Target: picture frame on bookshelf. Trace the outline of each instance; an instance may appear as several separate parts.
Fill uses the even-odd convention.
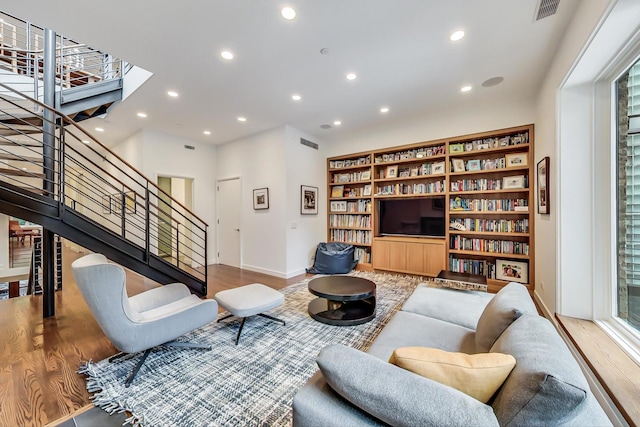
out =
[[[371,184],[365,184],[363,188],[363,196],[371,196],[372,192],[372,188]]]
[[[523,175],[517,175],[515,176],[507,176],[503,178],[503,189],[519,189],[524,188],[525,184],[525,176]]]
[[[528,163],[527,158],[528,156],[526,152],[520,153],[511,153],[505,155],[505,163],[507,168],[512,167],[520,167],[527,166]]]
[[[334,166],[334,168],[344,168],[344,161],[342,160],[336,160]]]
[[[526,284],[528,283],[528,263],[526,262],[503,259],[496,259],[496,279],[512,282],[510,281]]]
[[[464,151],[464,144],[462,143],[457,143],[455,144],[451,144],[449,147],[449,152],[452,153],[459,153]]]
[[[362,172],[361,172],[360,176],[360,180],[364,181],[365,180],[370,180],[371,178],[371,172],[370,170],[366,170]]]
[[[549,203],[549,167],[550,157],[545,157],[537,163],[537,196],[538,214],[550,214]]]
[[[300,213],[303,215],[314,215],[318,214],[318,188],[311,186],[301,185],[301,200]]]
[[[420,167],[418,166],[414,166],[416,167],[411,167],[410,174],[411,177],[419,176]]]
[[[350,175],[346,173],[341,173],[343,174],[338,174],[338,178],[337,182],[340,183],[350,182],[349,181],[349,179]]]
[[[344,186],[342,185],[336,185],[338,186],[333,186],[331,190],[331,197],[334,198],[343,197],[344,191]]]
[[[269,195],[268,188],[253,189],[253,206],[254,210],[262,210],[269,209]]]
[[[465,167],[464,160],[462,159],[452,159],[452,164],[453,172],[463,172],[465,171]]]
[[[467,152],[473,151],[474,147],[473,146],[473,142],[469,141],[470,142],[465,142],[465,144],[464,151]]]
[[[481,170],[481,163],[479,159],[473,159],[468,161],[466,166],[468,171],[477,171]]]
[[[432,174],[444,174],[445,172],[445,162],[443,161],[441,162],[436,162],[432,164]]]
[[[399,171],[398,176],[401,177],[409,177],[410,175],[410,168],[408,167],[403,167],[405,168],[400,168]]]
[[[477,150],[485,150],[490,148],[489,144],[487,143],[479,143],[476,147]]]
[[[330,211],[333,212],[346,212],[347,210],[347,202],[345,201],[334,201],[330,202]]]
[[[397,165],[391,165],[393,166],[388,166],[386,170],[386,178],[395,178],[397,177],[398,167]]]

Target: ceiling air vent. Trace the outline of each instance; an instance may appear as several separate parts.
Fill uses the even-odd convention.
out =
[[[190,150],[195,150],[195,147],[191,145],[184,145],[184,148]]]
[[[300,138],[300,142],[301,144],[317,150],[319,147],[320,146],[316,143],[310,141],[303,138]]]
[[[539,0],[538,8],[536,10],[536,14],[535,21],[537,21],[547,17],[553,15],[557,12],[558,5],[560,0]]]

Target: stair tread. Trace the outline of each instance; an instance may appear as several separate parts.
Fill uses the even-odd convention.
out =
[[[42,164],[43,163],[43,159],[44,158],[40,157],[20,156],[12,154],[6,153],[0,153],[0,160],[26,161],[34,163]]]
[[[45,178],[44,173],[37,173],[21,170],[12,169],[4,168],[0,168],[0,175],[15,176],[19,176],[37,178]]]

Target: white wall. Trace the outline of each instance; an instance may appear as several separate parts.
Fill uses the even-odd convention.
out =
[[[286,184],[287,164],[287,156],[285,150],[285,128],[281,127],[222,145],[217,147],[217,180],[240,177],[242,185],[241,232],[242,268],[262,272],[280,277],[287,277],[287,188]],[[269,188],[269,210],[253,210],[253,188]]]
[[[325,152],[326,146],[323,142],[292,127],[286,125],[285,132],[285,145],[287,161],[287,174],[286,178],[287,194],[287,209],[286,216],[287,224],[286,239],[287,261],[287,275],[291,276],[304,273],[306,268],[312,266],[312,260],[317,244],[326,240],[327,214],[326,216],[327,198],[326,156]],[[317,187],[318,191],[317,207],[318,207],[318,215],[301,215],[301,185]],[[300,144],[300,137],[320,145],[318,150]]]
[[[0,213],[0,269],[9,268],[9,221],[9,216]]]

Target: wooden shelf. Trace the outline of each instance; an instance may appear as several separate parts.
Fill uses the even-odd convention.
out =
[[[370,199],[373,197],[369,196],[359,196],[357,197],[330,197],[330,201],[352,200],[359,200],[366,199]]]
[[[529,259],[530,257],[529,255],[513,254],[501,253],[491,252],[469,251],[465,250],[449,249],[449,253],[453,253],[463,255],[478,256],[496,258],[519,259]]]
[[[360,181],[340,182],[339,183],[333,182],[329,183],[330,186],[349,185],[362,185],[369,184],[372,182],[369,180],[360,180]]]
[[[379,179],[374,179],[374,183],[393,182],[398,182],[398,181],[402,182],[407,181],[427,179],[440,178],[445,178],[447,174],[431,174],[427,175],[422,175],[406,177],[387,178]]]
[[[521,237],[526,238],[530,237],[530,233],[508,232],[502,232],[480,231],[476,231],[460,230],[450,229],[448,234],[465,235],[482,235],[487,236],[510,237]]]

